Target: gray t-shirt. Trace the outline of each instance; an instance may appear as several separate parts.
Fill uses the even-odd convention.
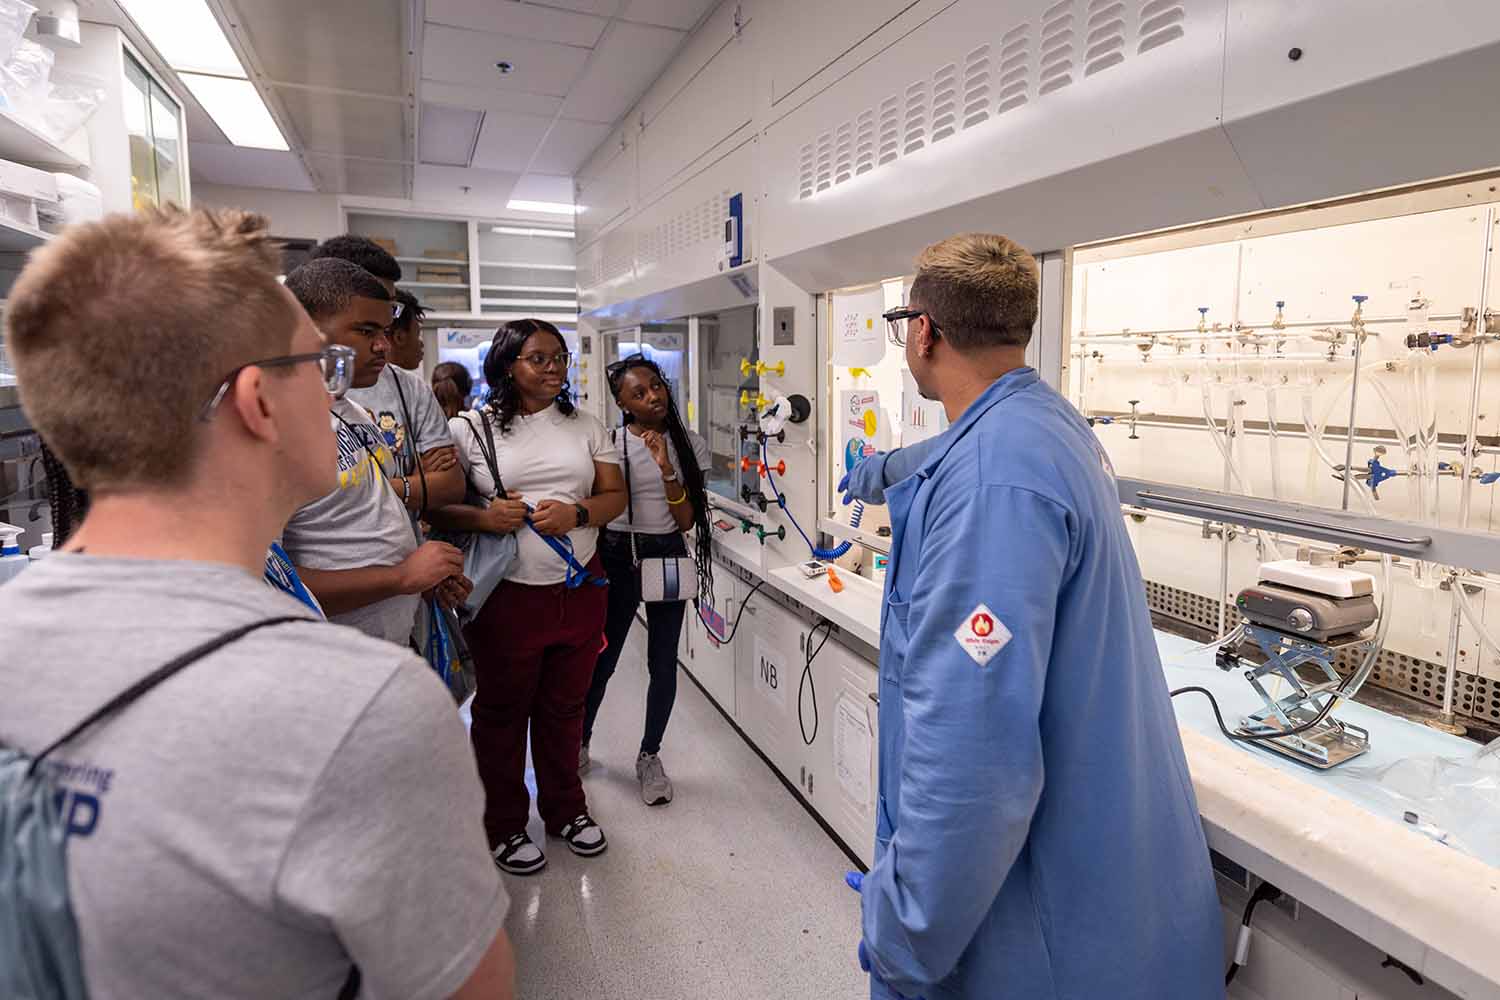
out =
[[[399,468],[396,475],[416,476],[420,455],[435,449],[453,445],[446,418],[431,388],[418,374],[387,363],[375,385],[364,389],[350,389],[344,397],[364,409],[379,430],[383,441],[398,456]],[[410,427],[407,421],[408,410],[411,418]]]
[[[284,528],[282,543],[294,565],[313,569],[340,570],[399,564],[418,547],[410,515],[388,480],[397,474],[394,457],[365,411],[346,398],[334,402],[330,417],[338,444],[339,486],[335,491],[299,509]],[[330,617],[330,621],[351,626],[374,637],[406,645],[412,632],[420,595],[399,595],[359,609]]]
[[[354,962],[363,977],[362,997],[445,998],[466,982],[502,924],[508,901],[487,850],[482,824],[483,793],[461,721],[446,689],[421,659],[349,629],[312,620],[267,627],[198,661],[47,758],[65,789],[71,902],[81,931],[85,977],[94,1000],[149,997],[334,998]],[[58,552],[0,588],[0,741],[36,753],[100,705],[173,657],[241,624],[310,611],[239,568],[209,563],[112,559]]]
[[[622,466],[629,460],[629,481],[634,512],[633,523],[629,515],[630,507],[609,524],[610,529],[651,534],[668,534],[679,530],[667,502],[666,485],[654,458],[641,438],[622,427],[615,427],[610,433]],[[706,440],[689,429],[688,436],[694,452],[694,459],[700,469],[707,470],[712,462]],[[667,437],[668,456],[681,481],[682,461],[671,439]]]

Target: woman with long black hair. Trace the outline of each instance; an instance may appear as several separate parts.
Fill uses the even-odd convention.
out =
[[[597,661],[587,703],[579,770],[587,770],[593,726],[641,600],[639,560],[688,555],[684,532],[696,528],[697,595],[711,597],[711,539],[703,471],[711,459],[706,442],[684,426],[661,368],[643,355],[635,355],[606,368],[610,389],[622,412],[622,426],[611,432],[629,493],[626,513],[613,521],[603,533],[600,550],[610,582],[605,636],[608,645]],[[644,732],[635,765],[644,803],[658,805],[671,802],[674,792],[658,753],[675,700],[677,677],[677,650],[686,607],[685,601],[647,603],[647,660],[649,681]]]
[[[509,322],[498,331],[484,365],[493,396],[487,407],[460,417],[470,425],[455,432],[459,456],[475,491],[490,499],[489,508],[449,507],[434,513],[439,527],[518,535],[516,559],[465,632],[475,663],[477,688],[472,707],[471,736],[486,797],[485,826],[496,865],[513,874],[529,874],[543,868],[545,856],[526,834],[531,802],[525,780],[527,730],[537,784],[537,805],[548,835],[561,837],[574,853],[588,857],[605,851],[605,835],[589,814],[576,762],[581,742],[585,702],[604,635],[607,581],[596,553],[598,528],[622,512],[626,503],[624,483],[607,432],[599,419],[575,409],[566,380],[571,355],[559,331],[546,321],[528,319]],[[491,456],[501,482],[491,473]]]

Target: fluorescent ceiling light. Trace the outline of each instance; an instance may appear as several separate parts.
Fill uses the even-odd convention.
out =
[[[215,17],[204,0],[119,0],[126,12],[173,70],[246,78],[246,72]]]
[[[508,202],[507,209],[515,211],[527,211],[551,214],[573,215],[578,211],[573,204],[554,202],[519,200],[512,200]]]
[[[571,230],[541,229],[504,226],[493,226],[491,231],[497,234],[524,236],[547,236],[570,239],[575,238],[575,232]]]
[[[213,120],[235,146],[285,151],[290,149],[287,142],[255,87],[250,81],[189,73],[179,73],[180,77]]]

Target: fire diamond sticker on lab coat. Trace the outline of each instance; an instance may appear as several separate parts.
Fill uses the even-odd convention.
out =
[[[983,666],[1006,646],[1012,638],[1012,634],[987,606],[981,603],[967,616],[955,633],[955,637],[961,647],[979,666]]]

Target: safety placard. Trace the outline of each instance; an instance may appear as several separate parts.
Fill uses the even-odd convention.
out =
[[[909,370],[902,370],[902,407],[901,446],[906,447],[935,436],[947,428],[948,424],[945,410],[940,402],[926,399],[921,396],[914,378]]]
[[[868,367],[878,364],[884,356],[886,341],[886,324],[883,318],[884,302],[884,291],[878,287],[872,290],[850,294],[833,294],[831,303],[833,331],[832,362],[835,367]]]
[[[839,407],[840,439],[843,469],[848,471],[865,458],[875,453],[881,447],[885,429],[878,393],[867,390],[841,391]]]
[[[798,680],[792,674],[792,659],[775,646],[758,637],[754,647],[753,681],[754,689],[772,705],[782,716],[791,715],[792,688]]]
[[[869,812],[871,797],[872,734],[864,703],[842,693],[836,705],[834,742],[835,770],[840,787],[846,796],[865,813]]]

